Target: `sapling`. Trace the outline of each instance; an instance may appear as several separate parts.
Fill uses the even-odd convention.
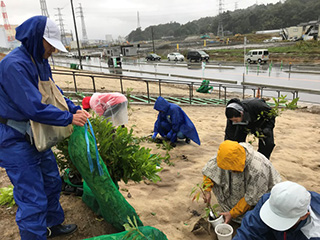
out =
[[[290,110],[294,110],[297,108],[297,104],[299,100],[299,97],[295,98],[290,102],[286,99],[288,95],[281,95],[278,99],[273,97],[274,105],[271,109],[270,111],[263,111],[258,115],[257,120],[258,121],[263,118],[263,122],[269,121],[273,118],[280,116],[281,112],[288,109]],[[258,128],[254,133],[253,133],[248,129],[247,128],[248,134],[253,134],[253,141],[249,141],[250,143],[254,142],[256,138],[260,139],[264,144],[264,138],[266,138],[265,134],[263,133],[263,129]]]
[[[194,196],[192,197],[192,201],[196,201],[195,200],[198,202],[201,194],[204,198],[205,196],[205,191],[210,187],[203,182],[199,184],[196,184],[195,188],[194,186],[190,194],[190,196]],[[216,210],[219,206],[219,204],[216,204],[210,205],[210,203],[207,203],[207,207],[205,209],[205,218],[210,218],[210,220],[214,220],[218,218],[219,216],[219,215]],[[213,214],[213,216],[209,213],[212,212]]]

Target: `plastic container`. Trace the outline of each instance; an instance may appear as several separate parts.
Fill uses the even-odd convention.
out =
[[[215,219],[212,217],[214,216],[212,212],[211,211],[208,219],[209,223],[211,223],[211,224],[214,230],[215,228],[218,224],[224,223],[224,219],[222,215]]]
[[[232,226],[228,224],[222,223],[223,224],[218,224],[215,228],[215,232],[218,238],[218,240],[231,240],[232,238],[233,230]]]

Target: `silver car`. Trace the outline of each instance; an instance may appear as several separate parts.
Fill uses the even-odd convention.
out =
[[[184,61],[184,56],[182,54],[175,52],[174,53],[170,53],[167,55],[168,61]]]

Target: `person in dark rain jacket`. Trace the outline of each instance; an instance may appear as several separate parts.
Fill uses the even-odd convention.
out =
[[[308,191],[302,186],[293,182],[287,181],[276,184],[272,189],[270,193],[264,194],[253,210],[248,212],[242,220],[241,227],[237,229],[237,235],[232,239],[237,240],[308,240],[320,240],[320,194]]]
[[[27,20],[16,28],[16,39],[22,43],[20,47],[16,48],[3,59],[0,64],[0,167],[5,168],[8,176],[14,187],[14,198],[18,207],[16,215],[16,220],[22,240],[44,240],[50,237],[72,233],[78,228],[75,224],[62,225],[64,218],[64,213],[59,201],[62,184],[57,164],[53,153],[50,149],[42,152],[37,151],[36,147],[31,144],[30,120],[45,124],[59,126],[66,126],[72,123],[82,127],[91,115],[65,98],[69,111],[63,111],[52,105],[41,103],[42,97],[38,87],[39,81],[53,81],[50,66],[47,60],[56,49],[67,52],[60,40],[60,31],[53,21],[44,16],[36,16]]]
[[[189,143],[191,139],[200,146],[200,140],[196,129],[193,123],[182,109],[177,105],[169,102],[163,98],[164,97],[159,96],[156,101],[153,108],[160,112],[159,113],[156,121],[154,125],[154,133],[152,137],[154,140],[158,133],[163,137],[170,139],[171,143],[177,142],[177,139],[186,139],[186,142]]]
[[[268,116],[271,110],[271,108],[263,99],[255,98],[246,99],[242,101],[236,98],[235,98],[228,101],[225,113],[227,118],[227,122],[225,132],[225,140],[230,140],[240,142],[246,142],[246,138],[248,133],[252,133],[257,137],[259,137],[259,142],[258,151],[269,159],[275,145],[274,142],[274,135],[273,131],[275,124],[275,116]]]

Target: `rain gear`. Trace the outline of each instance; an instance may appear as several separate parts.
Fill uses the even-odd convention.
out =
[[[43,16],[37,16],[29,19],[16,28],[16,39],[21,41],[22,45],[11,52],[0,62],[0,115],[1,119],[0,128],[0,166],[6,169],[7,174],[14,186],[14,197],[18,207],[16,218],[22,240],[39,240],[46,239],[47,228],[62,223],[64,219],[64,214],[59,202],[61,187],[61,180],[55,158],[51,150],[38,152],[35,147],[28,142],[25,135],[25,129],[18,131],[16,127],[12,127],[8,122],[14,122],[16,126],[21,125],[27,125],[29,120],[51,125],[66,126],[72,123],[74,113],[82,108],[74,105],[70,100],[65,98],[70,111],[62,111],[54,106],[41,103],[42,96],[38,89],[39,78],[44,81],[53,81],[50,66],[47,59],[43,59],[44,50],[43,43],[43,35],[47,17]]]
[[[229,170],[225,170],[219,167],[217,161],[217,155],[210,159],[202,171],[203,175],[208,177],[213,183],[212,189],[223,211],[233,213],[237,212],[240,214],[230,214],[235,218],[231,219],[236,222],[240,223],[243,217],[244,212],[236,209],[240,207],[244,210],[247,210],[246,204],[252,207],[255,206],[263,194],[270,192],[271,188],[277,183],[281,181],[280,175],[272,165],[270,161],[261,154],[253,149],[251,145],[247,143],[239,143],[244,148],[246,156],[244,170],[241,172],[235,172],[231,171],[236,163],[232,163],[229,167],[225,165]],[[241,168],[242,163],[239,163],[237,168]]]
[[[274,142],[274,138],[273,129],[275,125],[275,117],[269,118],[266,113],[270,112],[271,108],[263,99],[255,98],[246,99],[242,101],[236,98],[234,98],[227,103],[227,107],[232,103],[236,103],[240,105],[244,110],[243,114],[243,120],[241,124],[235,124],[228,118],[225,131],[225,140],[230,140],[240,142],[245,142],[247,135],[249,132],[255,135],[257,131],[261,134],[265,135],[265,138],[263,140],[259,139],[258,151],[264,155],[269,159],[273,149],[275,145]],[[265,114],[260,114],[263,112]]]
[[[185,137],[189,138],[199,145],[200,145],[200,140],[196,129],[193,123],[182,109],[176,104],[170,103],[160,96],[156,101],[154,107],[159,113],[156,121],[154,125],[154,137],[159,133],[163,137],[168,137],[172,143],[176,142],[178,137],[181,138],[182,133]]]
[[[309,239],[314,240],[320,240],[320,227],[319,229],[320,221],[320,194],[314,192],[310,192],[311,196],[311,203],[309,208],[310,216],[305,220],[300,222],[296,228],[285,231],[278,231],[274,230],[269,227],[261,220],[260,215],[260,210],[262,206],[270,197],[270,193],[264,194],[260,200],[252,211],[247,212],[241,223],[241,227],[237,229],[237,235],[232,239],[237,240],[241,240],[245,239],[250,240],[305,240]]]

